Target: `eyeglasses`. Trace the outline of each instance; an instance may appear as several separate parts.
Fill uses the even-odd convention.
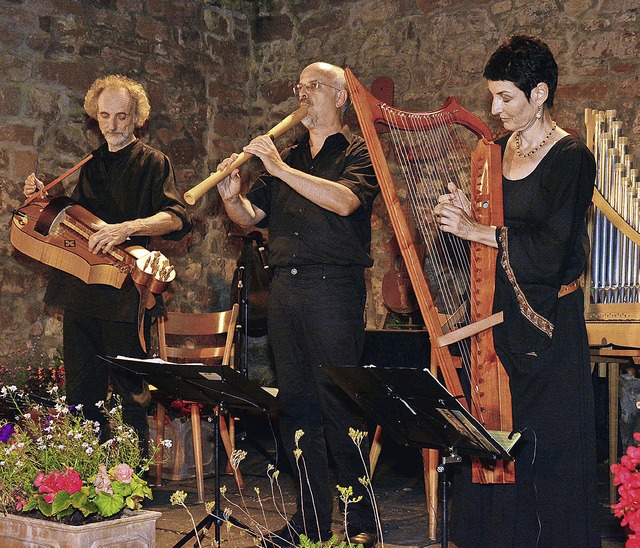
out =
[[[328,87],[337,91],[345,91],[325,83],[317,81],[312,81],[305,84],[299,83],[293,86],[292,90],[295,96],[298,96],[301,90],[304,89],[308,92],[311,91],[316,91],[321,87],[319,86],[324,86]]]

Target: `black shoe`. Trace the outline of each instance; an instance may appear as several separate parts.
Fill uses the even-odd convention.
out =
[[[363,548],[373,548],[376,544],[378,539],[376,534],[363,531],[354,535],[349,534],[348,539],[349,544],[354,546],[362,545]]]
[[[289,548],[300,545],[300,535],[305,534],[313,543],[328,541],[332,536],[331,530],[323,531],[320,537],[316,526],[312,528],[308,527],[306,534],[303,526],[291,519],[286,526],[274,532],[269,533],[263,537],[262,543],[265,548]]]

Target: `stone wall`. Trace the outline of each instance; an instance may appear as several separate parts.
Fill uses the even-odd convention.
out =
[[[5,75],[0,84],[0,214],[5,231],[0,235],[0,366],[9,367],[16,362],[45,360],[53,354],[61,336],[59,315],[41,306],[47,269],[14,251],[7,238],[11,211],[20,205],[22,180],[33,170],[51,180],[77,162],[97,144],[97,134],[82,112],[83,93],[96,77],[116,71],[143,82],[150,96],[153,110],[142,138],[167,153],[174,162],[180,192],[185,191],[208,175],[218,161],[279,121],[297,106],[290,89],[307,63],[322,60],[349,67],[367,87],[380,75],[392,78],[395,85],[394,105],[409,111],[435,110],[450,94],[497,131],[499,124],[490,117],[490,98],[481,75],[484,63],[497,44],[514,32],[529,32],[546,40],[554,51],[561,71],[554,116],[560,125],[584,135],[584,108],[616,108],[636,153],[640,157],[639,10],[637,3],[618,0],[580,0],[528,2],[524,0],[305,0],[171,0],[0,0],[0,67]],[[207,311],[228,306],[231,280],[240,245],[222,210],[215,190],[207,194],[191,209],[195,224],[194,235],[180,246],[162,246],[179,273],[168,294],[172,309]],[[391,234],[382,200],[377,200],[373,219],[375,267],[368,274],[370,293],[367,310],[368,327],[381,327],[384,316],[380,281],[390,265],[387,242]],[[294,138],[299,128],[278,140],[280,146]],[[247,178],[259,167],[254,161],[245,167]],[[72,178],[63,185],[67,190],[73,183]]]

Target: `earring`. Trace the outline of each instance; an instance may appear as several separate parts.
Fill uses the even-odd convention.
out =
[[[541,119],[542,116],[541,111],[542,107],[540,106],[539,105],[538,110],[536,114],[536,117],[537,119]]]

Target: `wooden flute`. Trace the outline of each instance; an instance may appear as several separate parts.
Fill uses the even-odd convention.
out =
[[[253,155],[249,153],[242,152],[226,169],[212,173],[211,175],[183,194],[185,202],[190,205],[194,205],[197,200],[231,174],[231,172],[249,160]],[[266,133],[270,137],[274,139],[278,137],[300,122],[306,115],[308,107],[306,104],[301,104],[298,108]]]

